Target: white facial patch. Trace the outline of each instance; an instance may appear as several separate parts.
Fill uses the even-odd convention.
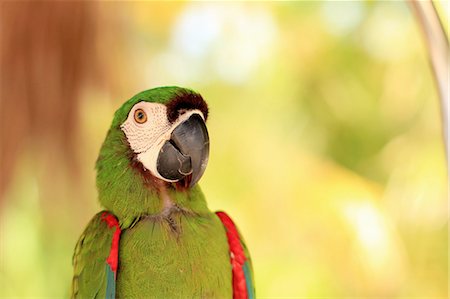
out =
[[[130,111],[126,120],[120,127],[125,134],[128,141],[133,152],[137,154],[137,159],[143,164],[144,168],[148,170],[155,176],[166,181],[175,182],[162,177],[157,170],[157,160],[160,151],[165,142],[171,138],[172,131],[182,122],[188,119],[193,114],[198,114],[204,119],[203,113],[199,110],[190,110],[181,115],[174,123],[170,123],[167,117],[167,109],[165,105],[157,103],[152,103],[143,101],[134,105]],[[144,123],[140,123],[135,120],[135,111],[141,109],[145,112],[147,119]]]

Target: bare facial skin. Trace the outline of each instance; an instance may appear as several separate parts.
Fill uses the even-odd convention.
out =
[[[122,131],[124,132],[132,150],[136,153],[137,159],[141,162],[145,169],[150,171],[156,177],[168,182],[174,182],[177,180],[169,180],[161,176],[157,170],[157,159],[161,149],[165,142],[170,139],[173,131],[179,124],[185,121],[194,114],[198,114],[204,119],[203,113],[198,109],[186,111],[182,114],[171,124],[167,118],[167,109],[165,105],[157,103],[152,103],[143,101],[134,105],[129,114],[126,120],[121,126]],[[141,116],[145,112],[145,118]]]

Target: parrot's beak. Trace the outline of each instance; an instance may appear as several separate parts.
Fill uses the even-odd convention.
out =
[[[189,187],[194,186],[202,176],[206,168],[209,156],[209,138],[207,129],[204,120],[199,114],[196,113],[191,115],[188,119],[178,125],[173,131],[170,139],[165,142],[160,151],[157,160],[157,172],[164,178],[174,181],[178,181],[184,179],[188,180]]]

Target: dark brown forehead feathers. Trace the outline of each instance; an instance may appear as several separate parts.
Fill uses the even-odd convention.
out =
[[[172,123],[178,118],[180,110],[190,110],[197,109],[201,111],[206,121],[208,114],[208,107],[206,103],[203,99],[201,95],[189,90],[185,90],[177,93],[173,99],[166,105],[167,109],[167,116],[168,120]]]

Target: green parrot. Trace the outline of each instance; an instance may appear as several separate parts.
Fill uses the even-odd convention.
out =
[[[100,203],[106,209],[93,217],[77,242],[73,257],[74,274],[72,284],[72,298],[254,298],[254,284],[252,267],[249,253],[233,221],[223,212],[211,212],[197,183],[205,171],[209,154],[209,138],[205,122],[208,116],[208,106],[199,93],[181,87],[159,87],[139,93],[126,102],[117,110],[96,162],[98,195]]]

